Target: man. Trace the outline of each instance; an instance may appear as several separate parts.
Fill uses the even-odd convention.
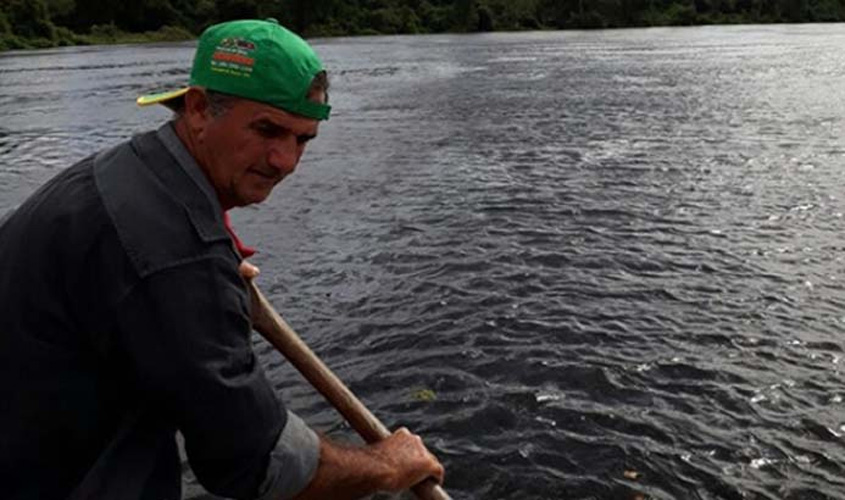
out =
[[[181,471],[175,437],[176,430],[184,434],[187,456],[200,482],[213,494],[242,499],[354,499],[378,490],[403,490],[429,476],[442,481],[443,469],[417,437],[402,429],[380,444],[345,448],[317,435],[278,402],[250,347],[249,298],[242,275],[255,275],[243,262],[223,219],[226,209],[264,201],[275,185],[294,170],[308,142],[318,134],[318,122],[328,118],[327,81],[319,59],[304,41],[271,20],[230,22],[211,27],[200,37],[188,89],[139,98],[139,104],[163,103],[178,111],[174,121],[70,167],[42,187],[0,225],[0,433],[0,475],[5,499],[175,499],[180,497]]]

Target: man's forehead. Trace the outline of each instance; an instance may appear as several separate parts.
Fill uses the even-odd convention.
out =
[[[249,100],[245,100],[249,105],[248,115],[251,121],[256,122],[264,120],[268,121],[278,126],[288,128],[296,131],[299,133],[315,133],[319,124],[318,120],[286,111],[268,104]]]

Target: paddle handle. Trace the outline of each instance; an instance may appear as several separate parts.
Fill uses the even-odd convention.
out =
[[[325,397],[361,436],[368,443],[379,442],[392,434],[383,424],[320,359],[302,340],[299,336],[280,316],[252,280],[248,280],[248,285],[253,301],[253,327],[281,353],[304,377],[315,389]],[[412,490],[420,500],[450,500],[448,494],[431,478],[413,486]]]

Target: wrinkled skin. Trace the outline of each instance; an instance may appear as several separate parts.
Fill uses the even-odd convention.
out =
[[[318,134],[318,120],[286,112],[266,104],[244,99],[235,99],[226,111],[218,114],[213,113],[204,90],[193,87],[185,96],[185,108],[182,116],[176,123],[176,131],[212,183],[224,210],[261,202],[267,198],[275,186],[294,171],[300,160],[308,142]]]

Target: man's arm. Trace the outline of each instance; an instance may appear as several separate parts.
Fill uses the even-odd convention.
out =
[[[212,494],[232,498],[256,498],[266,475],[269,457],[287,423],[286,415],[252,350],[248,303],[242,280],[227,253],[227,248],[200,260],[191,261],[150,274],[139,281],[117,306],[116,351],[124,354],[122,364],[139,392],[139,398],[165,422],[172,422],[184,435],[187,455],[195,474],[203,486]]]
[[[324,437],[320,439],[319,448],[320,457],[316,472],[307,487],[296,496],[295,500],[323,499],[328,498],[344,500],[359,498],[378,491],[398,491],[405,490],[430,477],[442,483],[445,469],[425,447],[420,437],[410,433],[406,428],[401,428],[385,440],[371,446],[354,448],[333,443]],[[261,273],[257,267],[246,261],[242,261],[239,268],[241,274],[247,281],[255,278]]]
[[[443,467],[425,447],[420,437],[402,428],[383,441],[363,447],[348,447],[334,443],[325,438],[321,438],[319,466],[314,477],[305,489],[294,500],[313,500],[330,498],[334,500],[357,499],[378,491],[403,491],[431,476],[441,484],[445,473]]]

